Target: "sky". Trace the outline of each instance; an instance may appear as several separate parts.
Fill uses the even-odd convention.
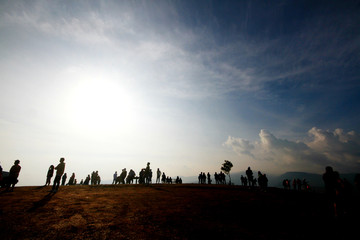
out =
[[[158,168],[171,176],[196,176],[201,172],[219,172],[224,160],[230,160],[234,166],[230,172],[244,171],[249,167],[270,174],[280,174],[290,171],[303,171],[322,174],[328,164],[341,173],[360,173],[360,1],[108,1],[6,1],[0,0],[0,165],[8,172],[16,159],[20,160],[21,170],[18,185],[44,185],[50,164],[57,165],[64,156],[68,175],[74,172],[79,182],[96,169],[103,180],[112,179],[112,174],[124,168],[133,169],[138,173],[149,161],[154,172]]]

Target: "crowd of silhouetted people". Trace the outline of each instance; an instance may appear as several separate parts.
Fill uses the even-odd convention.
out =
[[[253,172],[249,166],[248,168],[245,172],[245,174],[246,176],[241,175],[240,179],[241,183],[242,186],[249,187],[259,187],[262,189],[264,189],[268,187],[268,179],[266,175],[266,174],[261,173],[261,171],[258,171],[257,176],[257,178],[255,178]]]
[[[144,185],[152,184],[153,173],[151,168],[150,167],[150,163],[148,162],[146,167],[141,169],[137,177],[136,174],[133,169],[130,169],[129,173],[128,174],[126,168],[124,168],[119,176],[116,170],[114,174],[113,175],[113,179],[112,184],[133,184],[135,179],[135,184],[139,183],[140,184],[146,184]],[[159,168],[158,168],[156,172],[156,184],[162,183],[163,184],[171,184],[173,183],[180,184],[182,183],[182,179],[178,176],[176,177],[175,182],[170,176],[166,176],[165,172],[161,172]]]
[[[346,213],[349,200],[353,192],[353,185],[346,179],[342,179],[337,171],[333,171],[332,167],[327,166],[322,177],[324,182],[325,190],[325,194],[328,204],[329,209],[333,216],[340,216]],[[52,188],[50,192],[55,193],[58,191],[61,182],[61,186],[68,185],[78,185],[74,172],[70,177],[67,184],[67,173],[64,173],[65,169],[65,159],[61,157],[57,165],[50,165],[46,175],[45,186],[50,186],[52,177],[54,177]],[[137,176],[132,168],[128,173],[126,168],[122,169],[120,175],[115,171],[112,184],[132,184],[136,183],[147,185],[152,184],[153,173],[149,161],[144,169],[142,168]],[[3,171],[0,165],[0,186],[6,190],[3,192],[13,191],[15,186],[18,182],[18,179],[21,168],[19,159],[15,161],[9,172]],[[245,172],[245,176],[241,175],[240,180],[242,186],[250,188],[258,187],[265,190],[268,186],[268,180],[267,176],[259,171],[257,173],[257,178],[255,178],[252,170],[249,166]],[[301,180],[297,178],[290,180],[285,178],[282,183],[285,190],[310,191],[310,186],[306,179]],[[175,180],[168,176],[158,168],[156,172],[156,184],[181,184],[182,180],[178,175]],[[85,185],[101,185],[101,179],[98,171],[94,171],[78,184]],[[198,184],[212,184],[213,182],[210,173],[201,172],[198,177]],[[225,174],[222,172],[214,173],[215,184],[226,184]],[[360,174],[357,174],[354,180],[355,186],[360,193]]]
[[[201,172],[198,176],[198,184],[212,184],[211,174],[208,172],[206,175],[205,172]],[[216,171],[214,175],[215,183],[218,184],[226,184],[226,178],[224,173],[222,172],[218,173]]]
[[[215,172],[214,176],[215,180],[215,183],[218,184],[226,184],[226,178],[224,173],[220,171],[220,173]]]
[[[288,179],[283,179],[282,185],[285,190],[289,190],[306,191],[310,191],[311,189],[309,184],[306,179],[300,180],[302,179],[296,178],[295,177],[292,181]]]

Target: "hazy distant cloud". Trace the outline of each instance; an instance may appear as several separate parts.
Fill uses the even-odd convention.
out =
[[[229,136],[224,146],[230,147],[239,155],[251,155],[255,160],[271,162],[278,167],[295,171],[304,170],[316,172],[323,170],[325,166],[330,165],[343,172],[355,172],[360,170],[360,138],[358,134],[353,131],[346,133],[341,129],[337,129],[333,132],[321,130],[314,127],[308,131],[309,139],[301,141],[292,141],[278,138],[266,130],[261,130],[259,134],[260,141],[251,142],[243,139]]]

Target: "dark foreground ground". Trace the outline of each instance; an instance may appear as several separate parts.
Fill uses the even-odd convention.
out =
[[[148,186],[132,185],[69,186],[61,187],[57,194],[49,194],[50,187],[19,187],[10,193],[0,193],[0,239],[154,239],[315,239],[355,239],[350,235],[358,236],[359,226],[359,208],[355,203],[360,203],[358,198],[352,200],[345,216],[337,218],[330,216],[323,194],[313,193],[285,192],[279,189],[272,188],[265,192],[257,190],[250,190],[235,186],[225,186],[185,185],[152,185]]]

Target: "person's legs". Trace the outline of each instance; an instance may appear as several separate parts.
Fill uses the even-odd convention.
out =
[[[60,185],[60,182],[61,176],[56,176],[57,179],[56,184],[56,191],[57,191]]]
[[[6,190],[5,191],[13,191],[14,187],[17,182],[17,179],[12,177],[8,177],[7,180],[6,186]],[[10,189],[11,186],[11,190]]]
[[[56,176],[54,180],[53,187],[52,186],[52,191],[57,191],[59,187],[60,181],[61,176]]]

